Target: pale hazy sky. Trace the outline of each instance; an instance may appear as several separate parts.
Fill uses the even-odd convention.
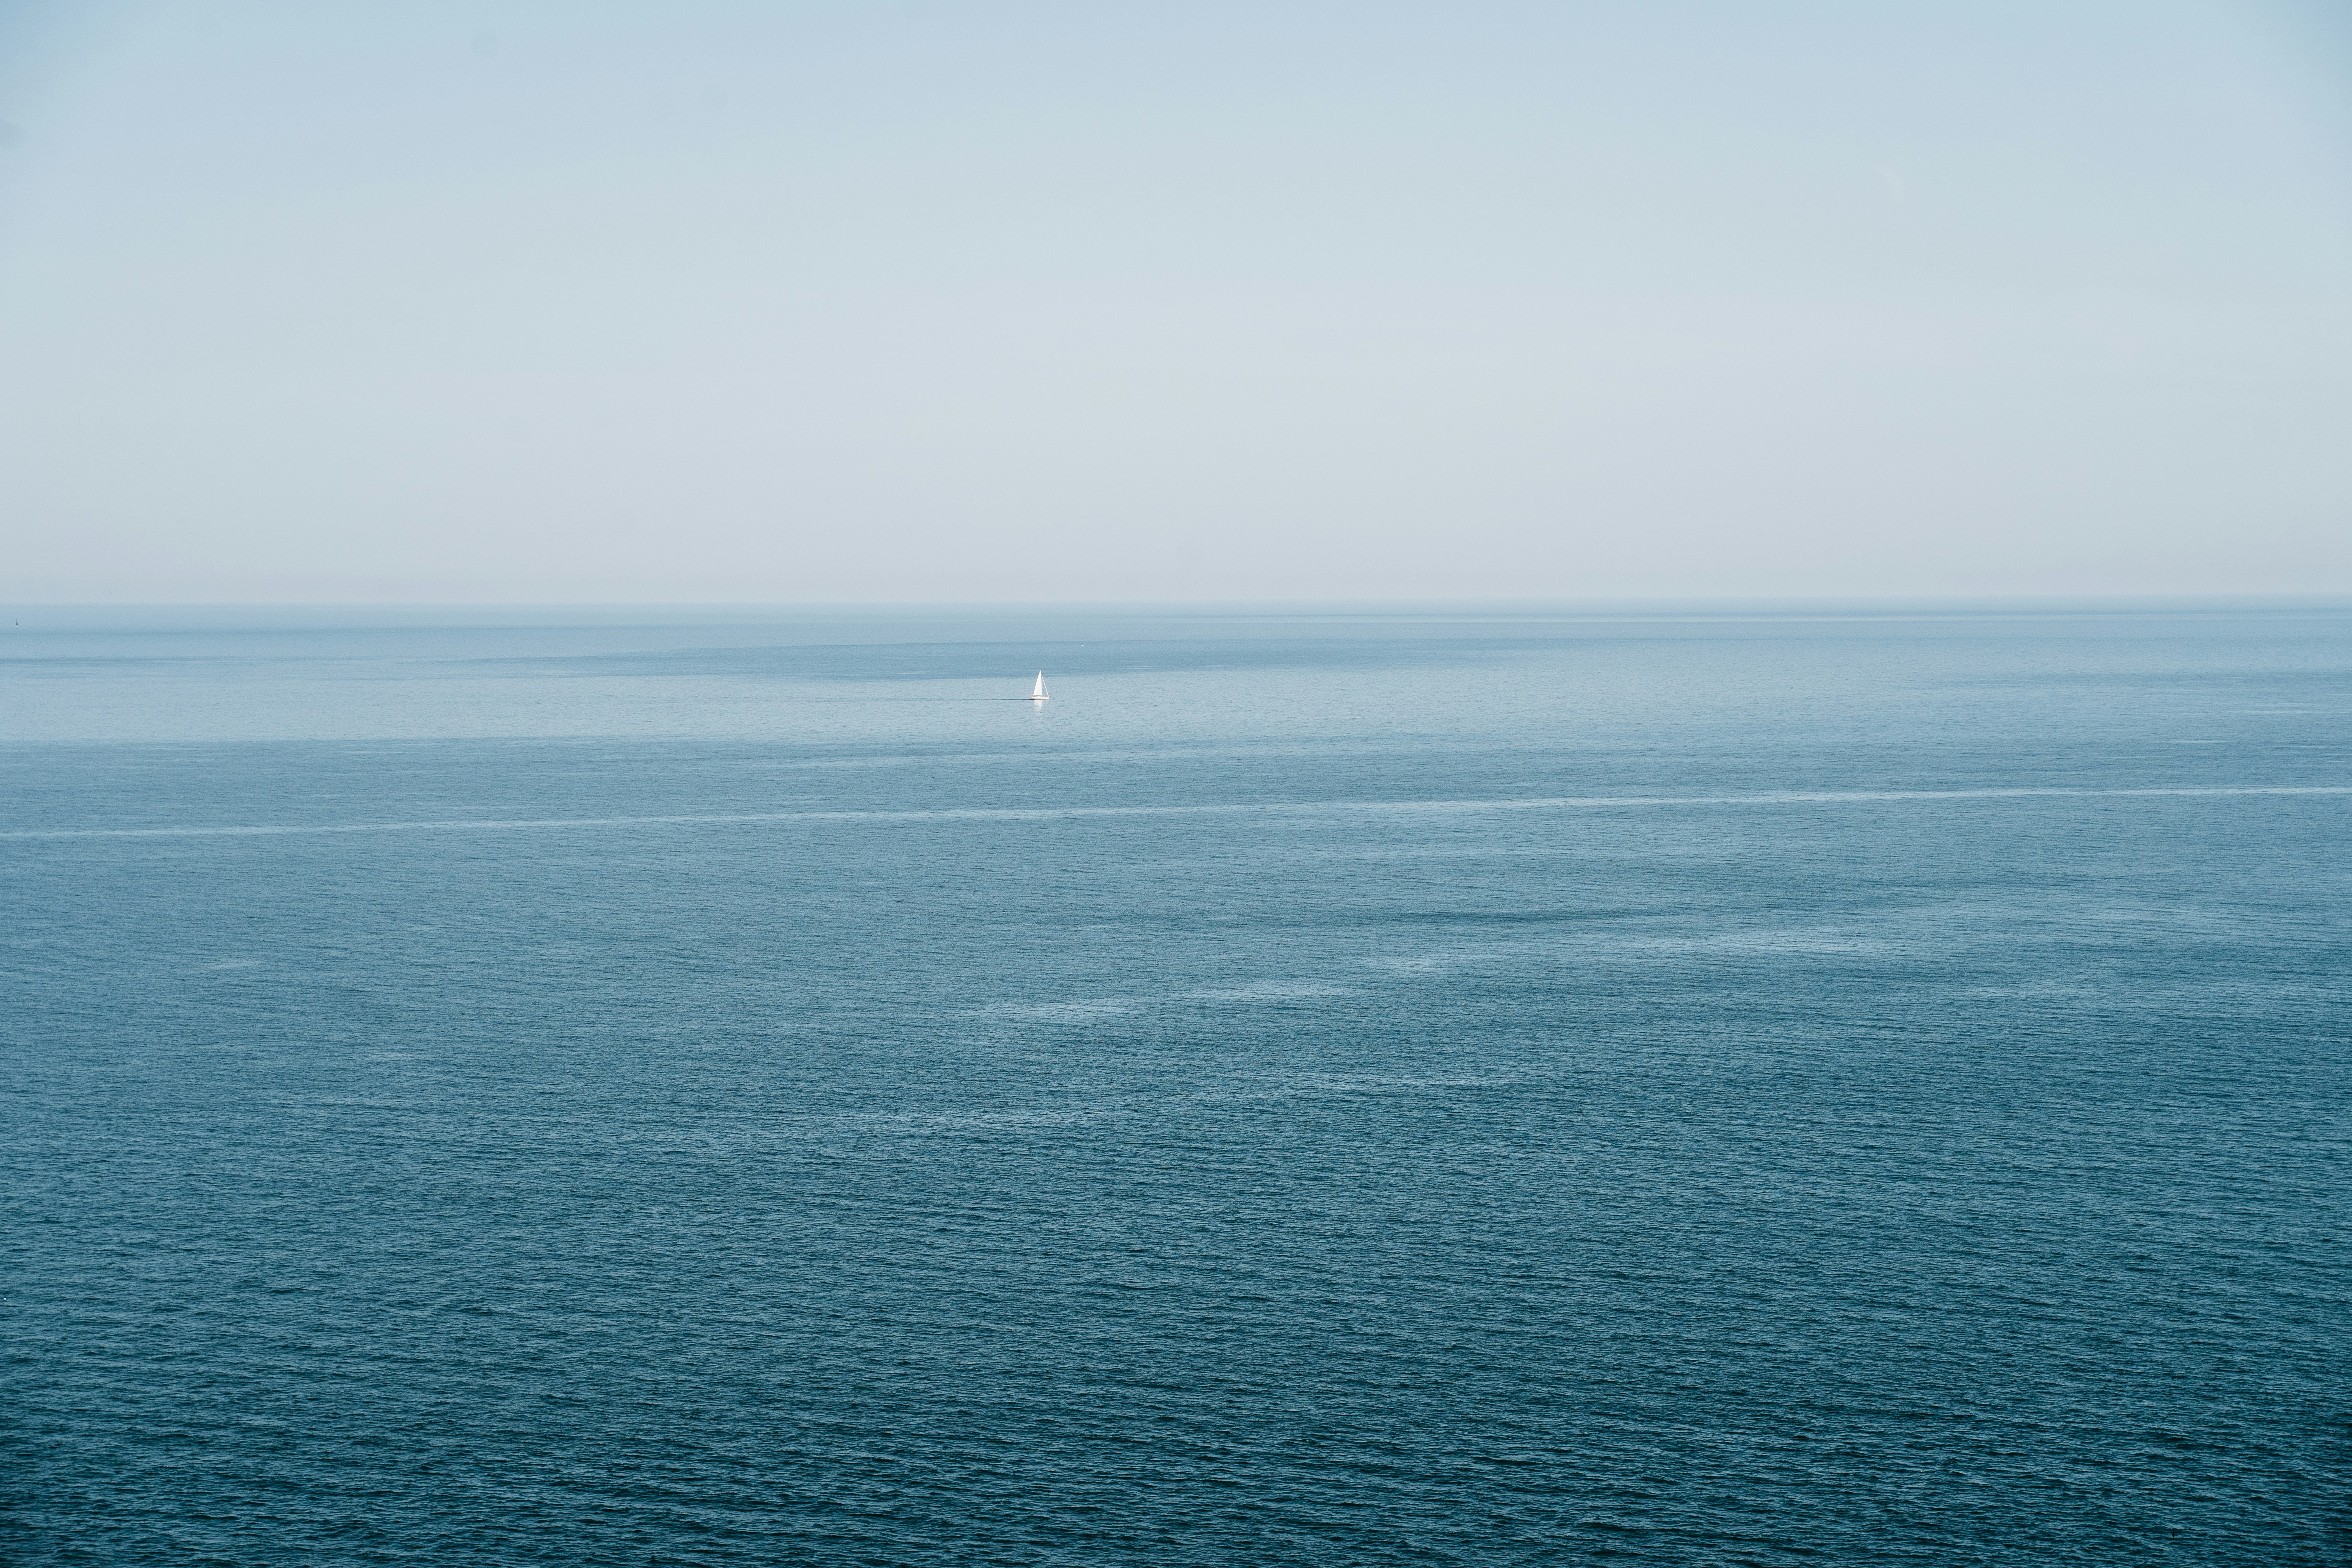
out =
[[[2352,592],[2352,29],[2326,0],[1656,5],[201,4],[0,4],[0,600],[918,600]]]

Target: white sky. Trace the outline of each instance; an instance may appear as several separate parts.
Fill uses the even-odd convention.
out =
[[[0,4],[0,600],[39,601],[1183,599],[2352,592],[2352,32],[2322,0],[1809,5],[475,5]]]

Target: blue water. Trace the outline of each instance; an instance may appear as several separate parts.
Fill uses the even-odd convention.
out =
[[[0,632],[0,1555],[16,1563],[2325,1563],[2352,1547],[2352,612],[2126,609],[2027,614],[908,616],[14,613]]]

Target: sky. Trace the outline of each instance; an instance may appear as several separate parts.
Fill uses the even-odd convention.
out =
[[[2323,0],[1674,4],[709,4],[0,3],[0,601],[17,603],[544,603],[1544,599],[2352,593],[2352,16]]]

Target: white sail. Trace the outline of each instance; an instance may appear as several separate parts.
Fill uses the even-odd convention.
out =
[[[1031,694],[1032,700],[1041,702],[1047,700],[1049,696],[1042,671],[1041,669],[1037,674],[1034,686]]]

